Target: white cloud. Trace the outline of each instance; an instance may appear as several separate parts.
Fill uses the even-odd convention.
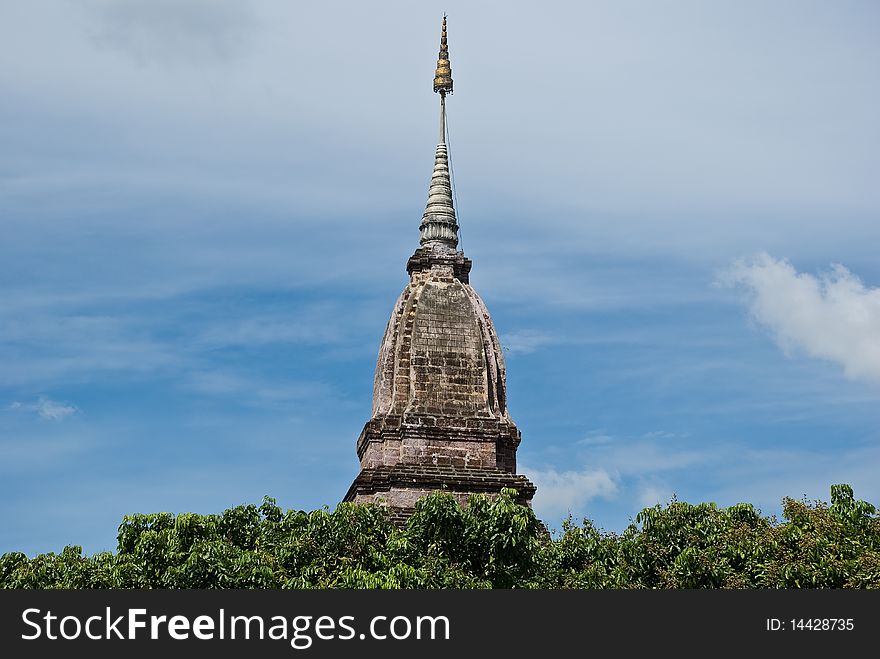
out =
[[[57,402],[45,397],[40,397],[36,402],[30,403],[15,402],[10,405],[10,409],[34,412],[43,419],[59,422],[79,411],[76,406],[64,403]]]
[[[750,294],[749,307],[753,318],[771,331],[777,343],[788,352],[800,350],[811,356],[840,363],[849,377],[880,380],[880,288],[870,288],[841,264],[834,265],[830,271],[816,276],[806,273],[798,273],[788,260],[774,258],[764,252],[750,259],[738,261],[721,277],[724,284],[745,286]]]
[[[529,476],[538,487],[533,504],[540,518],[557,518],[566,514],[579,512],[588,501],[598,497],[611,498],[617,494],[618,486],[609,473],[601,469],[591,469],[580,471],[567,471],[559,472],[552,468],[544,470],[533,469],[524,466],[521,471]]]
[[[552,466],[537,470],[524,465],[521,470],[539,486],[533,502],[537,515],[553,527],[570,512],[576,518],[586,516],[602,528],[619,531],[625,528],[627,515],[634,517],[639,510],[658,504],[665,505],[676,495],[683,502],[713,501],[722,507],[741,502],[751,503],[768,514],[781,514],[780,503],[785,496],[828,499],[829,486],[834,483],[852,483],[858,498],[876,503],[880,492],[876,477],[877,466],[880,462],[880,447],[871,444],[830,450],[827,445],[814,448],[781,444],[757,448],[740,439],[678,435],[674,438],[650,441],[619,436],[611,443],[586,446],[581,453],[573,448],[571,459],[578,465],[592,465],[581,470],[557,471]]]

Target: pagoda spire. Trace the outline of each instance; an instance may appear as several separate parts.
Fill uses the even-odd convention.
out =
[[[420,227],[420,245],[425,246],[437,247],[445,251],[456,251],[458,244],[458,227],[454,209],[449,171],[448,151],[445,138],[446,126],[446,110],[445,101],[447,93],[452,95],[453,83],[447,43],[446,18],[444,14],[442,26],[440,48],[433,86],[434,91],[440,94],[440,126],[438,143],[435,154],[435,162],[428,194],[427,204]]]
[[[451,75],[451,68],[449,60],[447,37],[446,16],[444,13],[442,25],[440,48],[433,86],[434,92],[439,92],[442,98],[447,92],[451,94],[453,91],[453,81]]]

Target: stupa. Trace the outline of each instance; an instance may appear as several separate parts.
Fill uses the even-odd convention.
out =
[[[453,203],[446,136],[446,101],[453,88],[444,15],[439,56],[432,89],[440,95],[440,130],[426,208],[421,221],[419,246],[406,264],[410,280],[395,304],[379,350],[373,392],[372,415],[356,442],[361,469],[345,496],[345,501],[381,503],[388,506],[393,520],[404,520],[411,514],[418,499],[433,491],[445,489],[465,505],[471,493],[498,494],[502,488],[516,488],[519,502],[530,506],[536,488],[525,476],[516,474],[516,453],[522,436],[508,414],[505,365],[501,344],[486,306],[470,284],[471,261],[459,249],[459,228]]]

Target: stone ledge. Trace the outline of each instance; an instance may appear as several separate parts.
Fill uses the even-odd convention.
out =
[[[515,451],[521,440],[521,433],[512,422],[493,418],[466,418],[437,415],[409,415],[405,417],[389,415],[367,421],[356,443],[357,456],[362,459],[370,442],[413,440],[466,442],[502,444]]]
[[[447,466],[396,464],[398,465],[376,467],[362,470],[351,485],[343,500],[352,502],[359,495],[371,495],[382,492],[387,492],[394,488],[425,490],[445,490],[453,493],[466,494],[475,493],[498,494],[502,488],[513,488],[518,491],[517,502],[529,506],[537,488],[526,476],[489,468],[472,468]]]
[[[463,251],[449,252],[434,250],[429,247],[421,247],[411,256],[407,263],[407,270],[408,274],[429,269],[434,265],[451,266],[454,277],[465,284],[469,283],[469,275],[472,265],[472,261],[464,256]]]

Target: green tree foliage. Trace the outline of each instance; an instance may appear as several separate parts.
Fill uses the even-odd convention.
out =
[[[394,527],[381,507],[343,503],[333,511],[282,511],[270,497],[260,505],[239,506],[216,515],[158,513],[126,516],[119,528],[117,551],[84,556],[80,547],[68,546],[59,554],[50,553],[30,558],[19,552],[0,555],[0,588],[642,588],[880,588],[880,517],[873,505],[855,499],[851,486],[837,485],[831,487],[831,504],[784,499],[784,522],[763,516],[748,503],[721,509],[713,504],[693,505],[677,501],[643,510],[622,534],[603,532],[586,519],[580,526],[568,520],[556,538],[551,537],[529,508],[514,503],[515,492],[509,489],[493,500],[475,495],[463,509],[450,494],[437,493],[421,500],[405,528]]]

